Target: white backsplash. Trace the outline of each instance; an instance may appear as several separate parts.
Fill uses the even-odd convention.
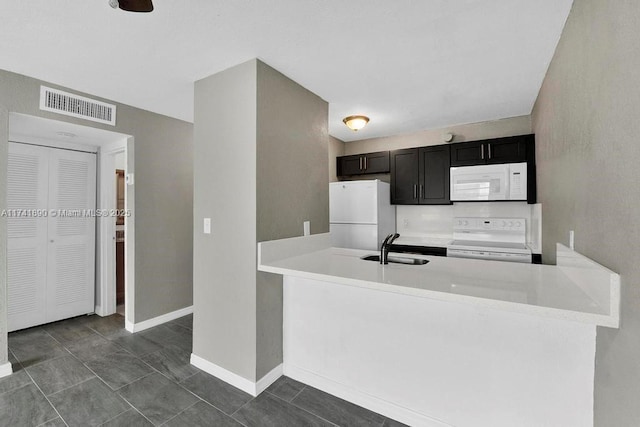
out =
[[[542,219],[541,204],[528,204],[524,202],[476,202],[472,203],[456,203],[444,206],[408,206],[400,205],[396,206],[397,232],[406,237],[453,239],[453,218],[458,217],[489,217],[512,218],[525,218],[527,223],[527,243],[534,253],[540,253],[541,247],[541,223]]]

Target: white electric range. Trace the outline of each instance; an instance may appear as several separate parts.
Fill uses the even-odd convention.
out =
[[[522,218],[454,218],[453,229],[453,241],[447,247],[447,257],[471,258],[527,263],[532,263],[532,253],[526,244],[526,220]]]

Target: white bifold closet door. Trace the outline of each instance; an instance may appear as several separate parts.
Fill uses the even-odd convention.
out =
[[[95,276],[95,218],[92,212],[95,208],[96,194],[96,154],[15,143],[9,143],[7,207],[12,215],[21,210],[24,214],[8,218],[8,321],[9,331],[25,328],[87,313],[94,312]],[[35,210],[36,215],[28,216],[28,210]]]

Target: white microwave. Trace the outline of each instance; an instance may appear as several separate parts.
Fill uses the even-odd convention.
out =
[[[519,163],[474,166],[450,167],[450,191],[451,201],[481,201],[504,200],[527,200],[527,162]]]

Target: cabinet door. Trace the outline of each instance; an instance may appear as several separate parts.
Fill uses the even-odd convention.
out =
[[[345,176],[358,175],[363,173],[363,165],[364,161],[361,155],[353,155],[349,156],[343,156],[337,158],[337,176]]]
[[[420,167],[420,181],[419,192],[420,204],[450,204],[450,146],[446,145],[441,146],[425,147],[419,149]]]
[[[363,155],[364,163],[364,173],[369,174],[378,174],[389,173],[390,167],[389,151],[383,151],[385,152],[370,153]]]
[[[451,161],[450,166],[465,166],[485,164],[487,156],[486,149],[483,142],[469,142],[467,143],[458,143],[450,145]]]
[[[412,149],[404,149],[391,151],[390,156],[391,163],[390,167],[391,171],[391,204],[419,204],[418,192],[419,170],[419,148]]]
[[[522,135],[517,137],[502,138],[484,141],[486,153],[487,163],[517,163],[527,161],[526,139]]]

